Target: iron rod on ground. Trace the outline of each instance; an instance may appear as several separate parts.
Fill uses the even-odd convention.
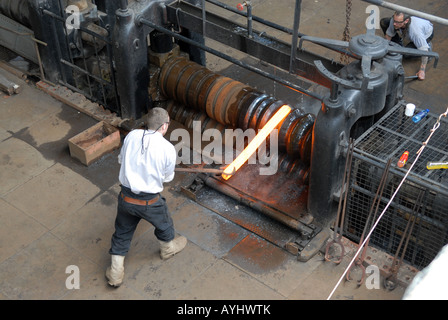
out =
[[[177,172],[182,172],[201,173],[208,173],[221,174],[223,173],[223,169],[205,168],[188,168],[176,167],[175,170]]]

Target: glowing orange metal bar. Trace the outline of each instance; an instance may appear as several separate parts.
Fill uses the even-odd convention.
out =
[[[279,124],[291,111],[291,107],[287,105],[283,105],[266,124],[258,133],[254,138],[248,145],[238,156],[230,165],[225,168],[222,174],[223,179],[227,180],[247,161],[258,148],[261,144],[268,136]]]

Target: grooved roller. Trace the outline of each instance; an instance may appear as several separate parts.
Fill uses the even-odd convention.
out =
[[[251,129],[257,130],[262,128],[275,113],[279,109],[286,103],[273,97],[258,91],[245,84],[227,77],[212,72],[206,68],[181,56],[177,56],[166,61],[160,72],[159,85],[163,95],[178,102],[200,114],[200,116],[193,116],[197,119],[202,119],[204,114],[219,123],[223,127],[240,128],[244,130]],[[309,162],[311,147],[311,133],[315,118],[313,114],[306,114],[297,108],[292,111],[278,127],[279,131],[279,146],[290,155],[301,158],[305,163]],[[191,113],[183,112],[182,108],[176,107],[176,114],[169,113],[175,120],[193,121]]]

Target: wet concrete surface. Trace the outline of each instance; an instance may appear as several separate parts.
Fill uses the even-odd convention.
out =
[[[233,299],[262,300],[289,300],[326,299],[338,281],[349,261],[347,256],[340,265],[326,262],[320,253],[304,264],[287,251],[220,214],[186,197],[178,188],[188,175],[178,172],[174,181],[166,185],[163,195],[167,200],[178,233],[189,239],[186,249],[168,261],[160,260],[153,227],[144,222],[140,223],[125,261],[125,283],[118,289],[109,288],[103,275],[110,262],[109,249],[116,211],[116,201],[119,190],[117,157],[119,150],[114,151],[88,167],[70,157],[67,140],[98,122],[38,90],[33,83],[17,80],[23,87],[23,91],[15,96],[0,95],[0,102],[0,237],[0,299],[47,299],[76,300],[80,299],[219,300]],[[405,88],[405,98],[436,113],[445,111],[448,92],[445,88],[447,70],[446,55],[448,27],[435,24],[434,50],[440,54],[439,67],[428,71],[426,81],[410,81]],[[345,0],[303,0],[300,31],[309,35],[340,39],[345,23]],[[391,292],[382,288],[372,289],[343,281],[332,298],[342,300],[380,299],[385,300],[401,299],[405,288],[400,286]],[[255,14],[291,28],[294,1],[252,0]],[[400,5],[442,16],[448,12],[446,1],[433,1],[428,4],[416,1],[400,1]],[[364,33],[366,3],[357,0],[353,5],[351,17],[352,34]],[[79,268],[81,278],[79,290],[66,288],[67,267],[73,265]],[[207,66],[218,72],[227,68],[229,63],[208,55]],[[260,88],[278,95],[285,90],[281,85],[273,83],[268,87]],[[234,75],[237,80],[250,82],[251,75],[239,69]],[[405,68],[411,75],[418,67],[418,61],[404,61]],[[331,56],[335,54],[316,47],[323,55]],[[382,16],[391,14],[391,10],[381,9]],[[226,48],[228,54],[241,55]],[[235,211],[239,209],[234,206],[227,209]],[[230,14],[235,21],[241,18]]]

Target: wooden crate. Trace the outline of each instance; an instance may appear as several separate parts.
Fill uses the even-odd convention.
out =
[[[87,166],[94,162],[104,155],[116,149],[120,146],[120,134],[118,129],[103,121],[102,121],[73,137],[68,141],[71,156],[79,160]]]

